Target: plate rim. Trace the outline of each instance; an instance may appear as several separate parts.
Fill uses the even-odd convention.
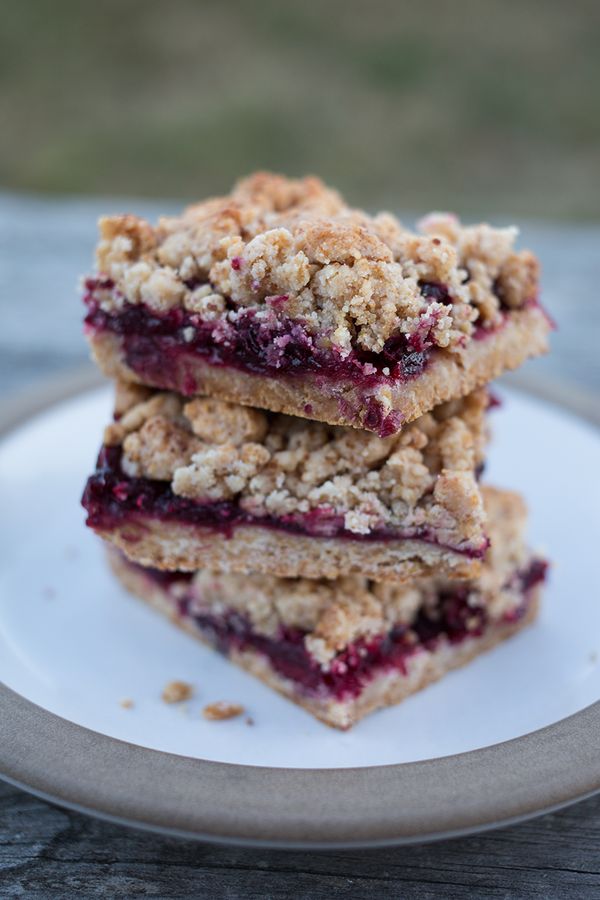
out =
[[[217,843],[304,849],[351,848],[421,843],[464,835],[513,824],[582,800],[600,791],[600,701],[553,724],[508,741],[450,756],[392,765],[331,769],[302,769],[254,766],[208,761],[150,749],[101,734],[57,716],[21,696],[0,681],[0,719],[3,735],[0,745],[0,779],[62,806],[116,823],[170,835]],[[0,417],[0,439],[43,410],[106,383],[90,366],[35,385],[5,402]],[[506,383],[595,425],[600,425],[600,416],[593,403],[569,403],[563,394],[557,403],[546,382],[513,377]],[[543,752],[550,742],[553,753]]]

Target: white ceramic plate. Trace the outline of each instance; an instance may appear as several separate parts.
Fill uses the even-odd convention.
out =
[[[98,380],[89,373],[40,388],[25,401],[9,404],[0,417],[0,572],[0,776],[54,802],[126,824],[207,840],[276,846],[339,847],[408,843],[467,833],[516,821],[574,802],[600,790],[600,711],[597,658],[598,620],[594,550],[598,527],[598,432],[567,413],[516,394],[496,420],[496,433],[490,475],[499,482],[523,489],[534,508],[532,535],[557,561],[541,620],[534,628],[398,708],[377,714],[346,735],[330,731],[178,632],[122,592],[108,579],[96,539],[85,531],[78,501],[110,403],[106,389],[51,406]],[[198,716],[201,704],[219,698],[242,700],[256,723],[251,728],[242,720],[208,724]],[[184,712],[163,705],[158,698],[163,684],[176,676],[196,683],[197,697]],[[136,703],[126,711],[117,702],[127,696]]]
[[[110,389],[102,388],[61,403],[9,434],[0,445],[0,523],[2,562],[0,573],[0,680],[26,699],[71,722],[139,746],[205,760],[272,767],[329,768],[377,766],[410,762],[462,753],[515,738],[582,710],[600,697],[600,585],[597,544],[600,528],[600,437],[594,427],[536,399],[503,389],[504,407],[493,414],[494,439],[485,480],[523,491],[531,508],[530,541],[555,561],[539,622],[515,638],[398,707],[372,715],[347,734],[332,731],[169,624],[115,584],[106,567],[100,541],[86,529],[79,500],[86,476],[92,469],[103,425],[110,416]],[[251,728],[243,718],[221,723],[204,722],[200,713],[203,705],[220,698],[242,703],[255,723]],[[165,705],[160,698],[161,688],[175,677],[196,685],[196,697],[182,708]],[[119,705],[123,697],[134,701],[132,710]]]

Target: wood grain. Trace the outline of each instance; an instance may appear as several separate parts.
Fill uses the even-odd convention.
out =
[[[363,851],[274,851],[215,846],[166,838],[115,826],[57,808],[0,783],[0,897],[5,898],[95,897],[226,898],[256,898],[329,900],[333,898],[446,898],[452,900],[467,898],[538,898],[542,900],[600,897],[600,797],[517,826],[481,835],[423,846]]]

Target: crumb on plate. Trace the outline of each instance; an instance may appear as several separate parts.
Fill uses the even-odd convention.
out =
[[[178,680],[174,680],[166,684],[161,695],[164,702],[169,704],[178,703],[190,699],[193,693],[193,688],[191,684]]]
[[[226,701],[217,701],[204,707],[203,711],[203,715],[205,719],[213,721],[225,720],[239,716],[244,712],[244,708],[241,704],[230,703]]]

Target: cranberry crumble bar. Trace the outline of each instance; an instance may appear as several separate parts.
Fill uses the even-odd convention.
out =
[[[85,281],[86,333],[98,364],[108,376],[175,391],[186,396],[205,395],[332,424],[352,426],[386,437],[441,403],[465,395],[502,373],[545,351],[551,324],[538,302],[538,264],[531,252],[513,250],[516,229],[462,225],[453,215],[432,213],[412,232],[387,212],[372,216],[347,206],[340,196],[315,178],[296,180],[260,173],[238,183],[230,195],[191,206],[178,218],[161,218],[156,227],[132,214],[101,219],[96,274]]]
[[[377,583],[362,576],[346,576],[334,581],[278,578],[273,576],[171,572],[137,566],[112,547],[109,554],[112,568],[123,585],[193,634],[329,725],[346,729],[375,709],[395,704],[518,631],[535,617],[540,587],[545,577],[546,563],[528,552],[522,538],[527,511],[519,495],[490,488],[483,488],[492,541],[478,579],[466,582],[448,581],[438,577],[415,581],[408,585]]]
[[[287,577],[330,578],[356,573],[377,581],[410,579],[436,573],[456,578],[476,577],[488,544],[484,510],[477,476],[482,466],[486,439],[487,390],[480,389],[463,398],[440,405],[394,434],[383,438],[368,432],[255,409],[204,396],[187,401],[178,394],[122,385],[117,387],[116,420],[106,428],[96,472],[89,479],[82,499],[88,514],[87,524],[125,553],[134,562],[157,569],[253,572]]]

